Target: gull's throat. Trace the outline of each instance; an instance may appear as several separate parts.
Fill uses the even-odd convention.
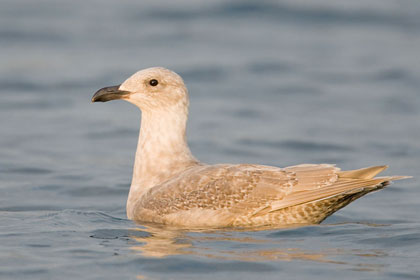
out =
[[[188,111],[185,105],[184,108],[165,108],[164,110],[142,111],[142,116],[141,125],[133,172],[133,176],[127,206],[127,213],[130,213],[134,203],[149,189],[167,180],[176,174],[194,165],[199,163],[192,155],[186,141],[186,126],[188,115]]]

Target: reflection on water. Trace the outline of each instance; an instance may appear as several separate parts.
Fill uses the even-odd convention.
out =
[[[149,257],[164,257],[174,255],[190,254],[193,253],[187,249],[192,247],[192,242],[185,242],[183,238],[186,235],[181,231],[166,229],[158,227],[146,226],[145,228],[139,229],[134,229],[140,231],[145,231],[151,235],[140,237],[132,236],[133,239],[140,243],[139,244],[130,248],[141,253],[141,255]]]
[[[190,231],[156,225],[147,225],[142,228],[131,229],[131,232],[138,231],[142,233],[129,236],[139,243],[129,248],[146,257],[164,258],[166,257],[180,255],[192,255],[209,258],[223,260],[253,262],[278,261],[291,261],[296,260],[343,265],[349,266],[354,270],[372,271],[380,269],[386,265],[376,263],[374,258],[383,258],[389,256],[385,251],[377,249],[363,249],[321,248],[306,249],[286,246],[290,243],[291,239],[268,238],[264,231],[258,238],[249,235],[257,231],[231,230],[224,231],[218,230],[202,230]],[[305,245],[304,238],[299,239],[293,238],[293,245]],[[375,227],[382,226],[373,224],[369,226]],[[349,259],[355,261],[350,263]],[[353,259],[348,257],[353,255]]]

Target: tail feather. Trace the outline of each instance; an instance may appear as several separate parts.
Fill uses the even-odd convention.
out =
[[[378,190],[390,184],[391,181],[412,178],[409,176],[395,176],[373,177],[388,167],[386,166],[377,166],[368,168],[350,171],[345,171],[344,176],[360,176],[359,178],[345,177],[339,175],[339,180],[335,183],[331,185],[317,189],[306,191],[299,191],[288,195],[283,200],[272,203],[270,207],[267,207],[266,212],[273,212],[292,206],[328,199],[340,195],[345,194],[350,195],[359,193],[364,194],[356,197],[357,198],[372,191]]]
[[[340,194],[347,193],[347,194],[360,192],[369,189],[373,190],[381,187],[384,182],[388,182],[387,179],[352,179],[345,178],[336,183],[329,186],[318,189],[307,191],[303,191],[292,193],[285,197],[283,200],[275,202],[271,204],[271,208],[269,212],[277,211],[284,208],[316,201],[321,200],[327,199]]]
[[[411,176],[384,176],[382,177],[376,177],[373,179],[380,179],[388,181],[393,181],[407,179],[414,178]]]
[[[344,171],[337,171],[336,181],[330,181],[329,184],[319,185],[315,188],[304,188],[304,186],[289,193],[282,199],[263,206],[256,210],[250,217],[255,218],[267,215],[288,215],[288,213],[295,213],[303,221],[309,223],[319,223],[331,214],[344,207],[353,201],[369,193],[382,189],[391,183],[391,181],[413,178],[409,176],[392,176],[374,177],[389,166],[375,166],[356,170]],[[300,169],[307,166],[297,166]]]
[[[382,166],[374,166],[355,170],[343,171],[338,172],[338,176],[342,178],[363,179],[371,179],[375,177],[375,176],[383,171],[388,168],[387,164]]]

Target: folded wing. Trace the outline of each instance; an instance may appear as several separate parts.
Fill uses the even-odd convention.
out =
[[[285,208],[326,199],[343,194],[349,194],[383,187],[390,181],[404,178],[406,177],[390,177],[374,178],[378,173],[384,170],[387,166],[379,166],[350,171],[342,171],[333,165],[325,164],[307,164],[280,168],[268,166],[243,164],[239,165],[221,164],[223,165],[198,166],[186,171],[161,185],[151,189],[140,201],[138,207],[162,216],[188,211],[213,210],[216,216],[219,212],[224,215],[235,217],[241,216],[256,217],[276,212]]]

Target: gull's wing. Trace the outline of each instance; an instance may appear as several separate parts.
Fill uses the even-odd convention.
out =
[[[260,207],[269,205],[274,202],[284,200],[286,196],[296,191],[310,189],[329,184],[337,179],[337,173],[339,169],[331,165],[306,165],[291,167],[283,169],[269,166],[244,164],[236,165],[221,164],[221,165],[198,166],[188,170],[159,186],[153,188],[147,192],[141,201],[139,207],[159,212],[160,215],[168,214],[183,210],[190,210],[195,208],[206,209],[228,209],[233,212],[240,213],[253,212]]]
[[[384,183],[400,177],[394,177],[372,178],[386,167],[381,166],[352,171],[342,171],[333,165],[323,164],[307,164],[281,168],[268,166],[244,164],[238,165],[231,165],[223,164],[219,165],[201,166],[193,167],[161,185],[153,188],[147,192],[135,208],[140,208],[159,216],[174,214],[187,211],[191,213],[196,210],[216,210],[215,215],[219,212],[230,217],[247,216],[260,216],[293,206],[321,200],[345,193],[358,192],[367,188],[374,188]]]

